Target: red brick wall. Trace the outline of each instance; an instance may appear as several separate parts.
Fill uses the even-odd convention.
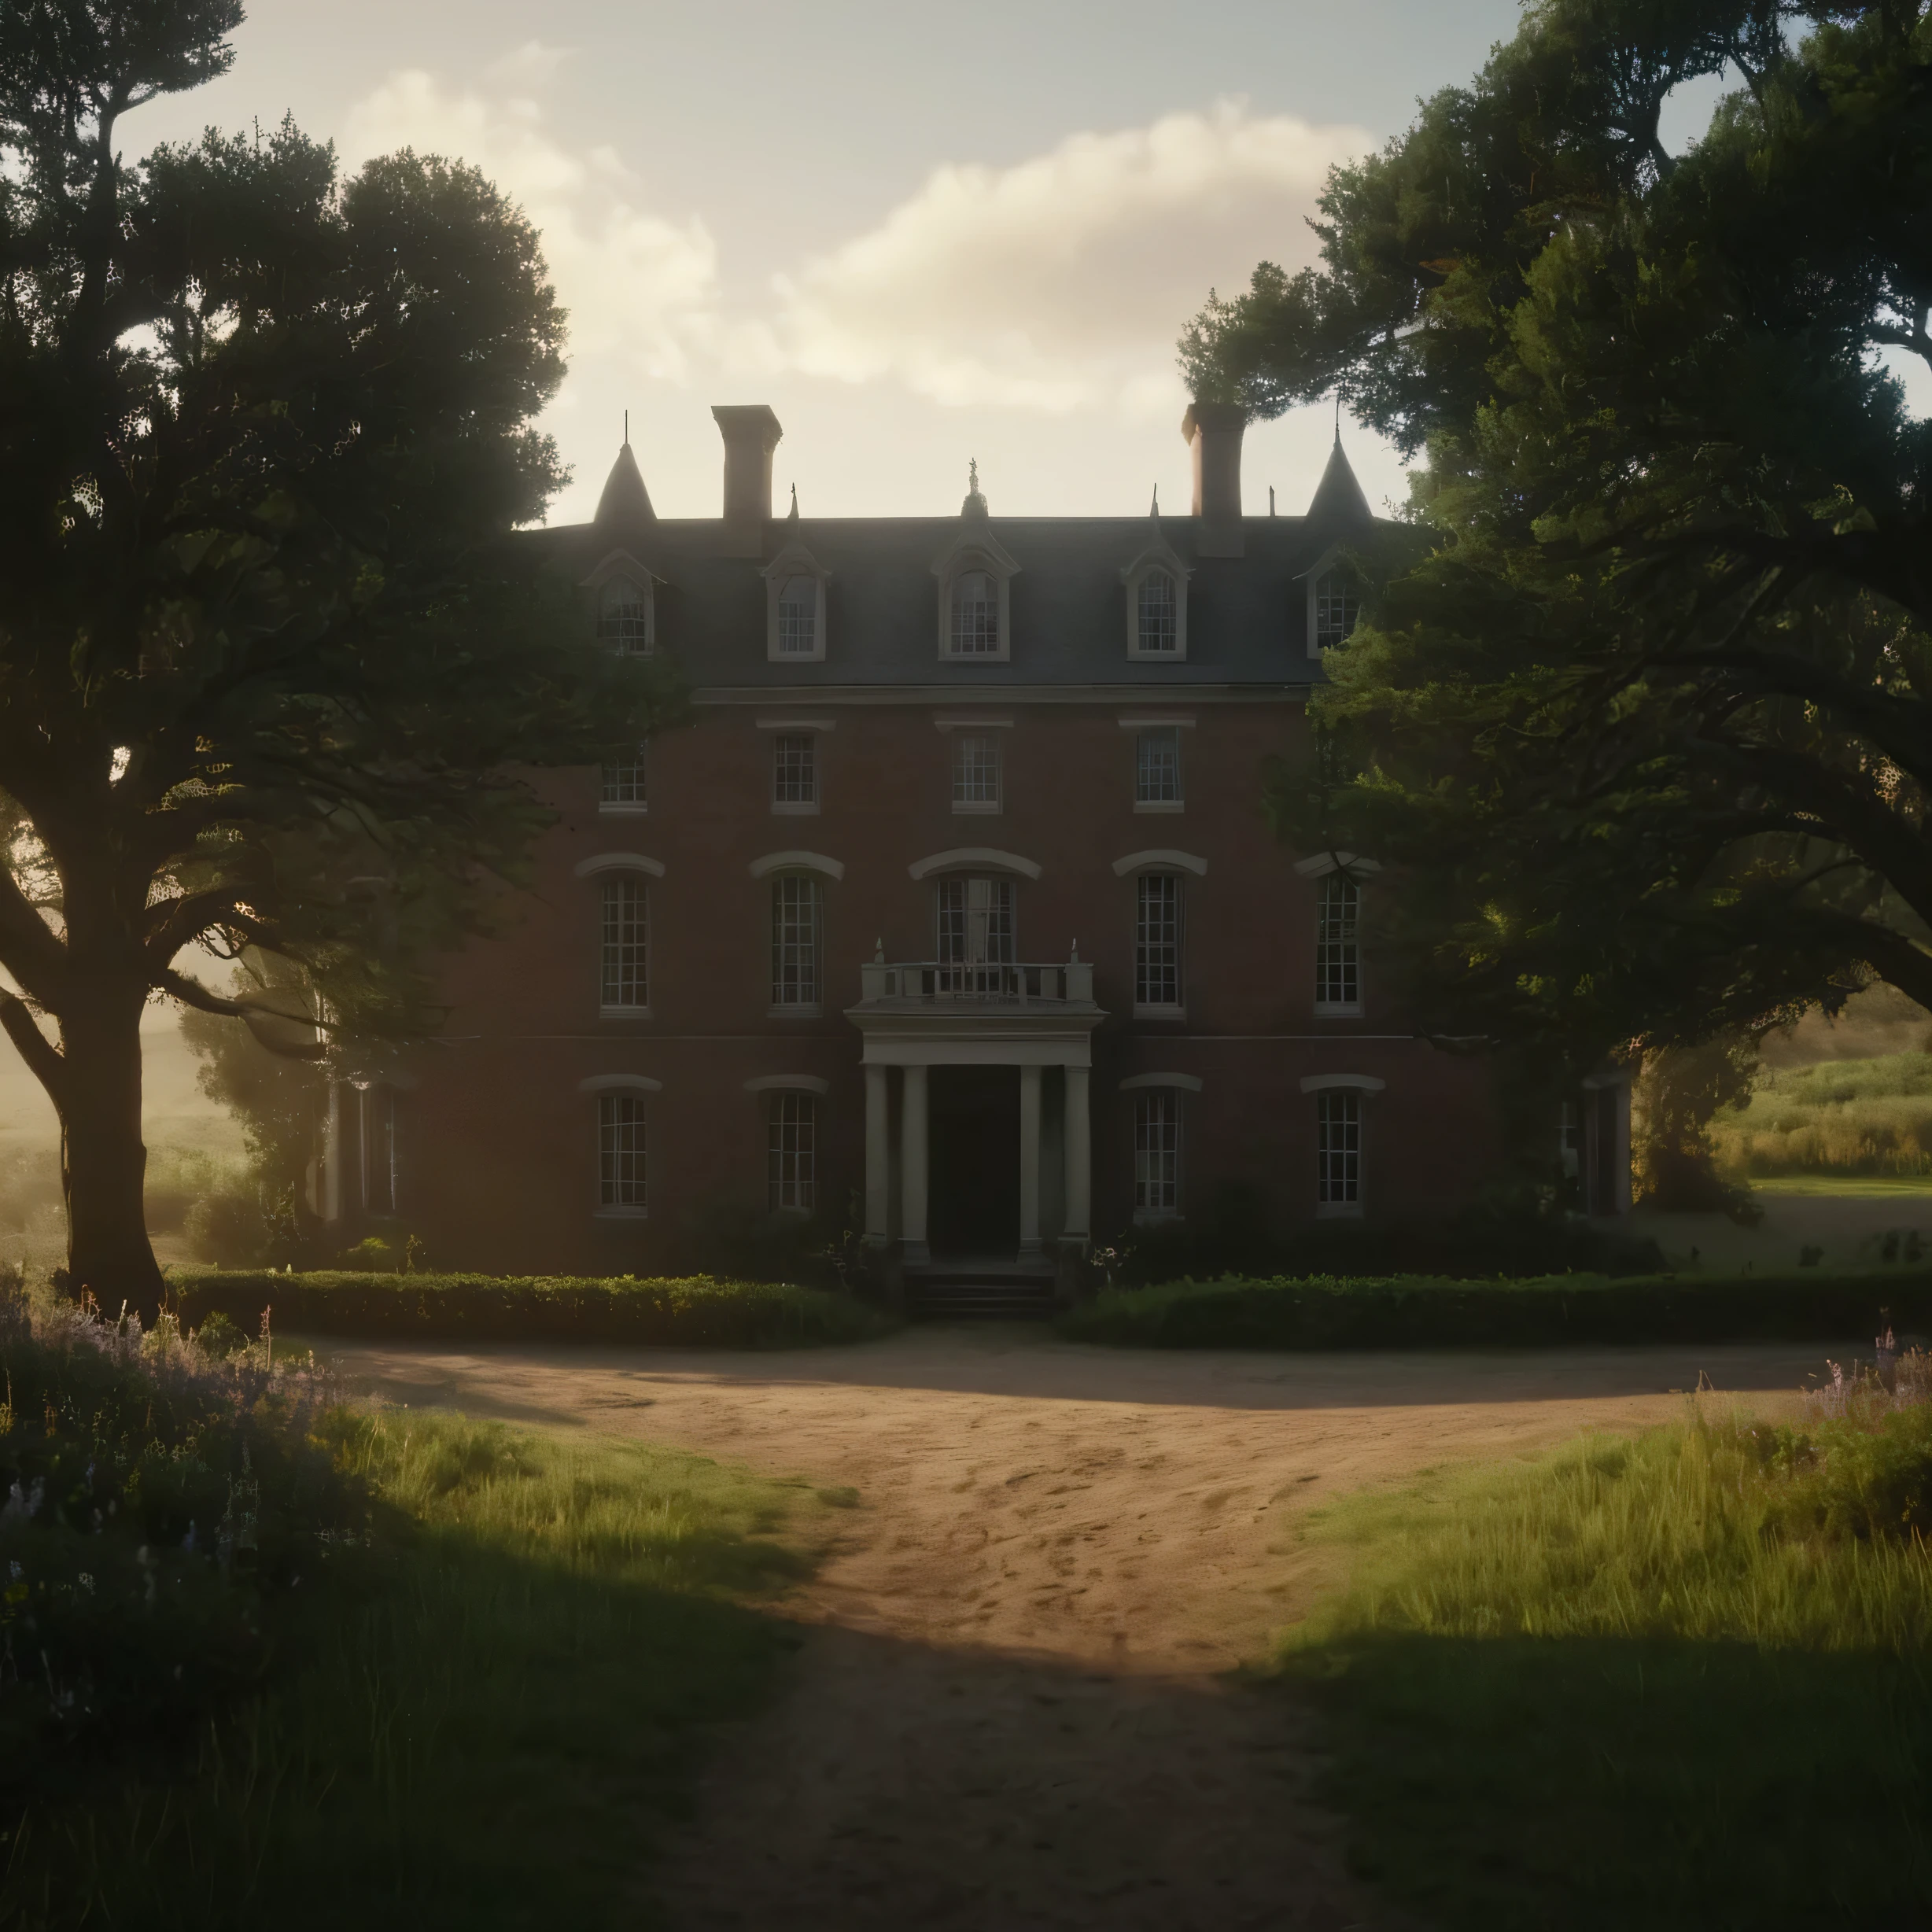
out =
[[[1365,1104],[1368,1213],[1430,1211],[1466,1196],[1495,1161],[1495,1129],[1483,1068],[1399,1035],[1404,1028],[1366,964],[1362,1019],[1316,1021],[1312,1012],[1316,890],[1270,834],[1259,807],[1264,763],[1304,730],[1299,704],[1198,701],[1178,692],[1162,702],[1064,705],[1000,693],[980,706],[831,703],[798,707],[836,726],[818,737],[820,813],[774,816],[769,807],[775,704],[706,706],[695,724],[651,747],[648,815],[600,813],[595,772],[558,773],[547,784],[562,818],[541,846],[534,884],[508,938],[474,944],[449,965],[447,1036],[419,1054],[402,1207],[438,1263],[496,1268],[648,1271],[680,1259],[695,1220],[724,1204],[763,1204],[764,1104],[743,1086],[754,1075],[814,1074],[831,1083],[820,1108],[820,1203],[837,1211],[863,1179],[860,1036],[842,1012],[859,999],[859,966],[879,941],[890,960],[935,956],[935,881],[907,876],[913,861],[955,846],[993,846],[1037,862],[1042,876],[1016,880],[1019,957],[1060,962],[1076,939],[1108,1018],[1093,1038],[1094,1235],[1106,1241],[1130,1217],[1132,1103],[1117,1082],[1141,1071],[1182,1071],[1204,1082],[1185,1102],[1185,1189],[1196,1204],[1230,1180],[1259,1185],[1284,1225],[1314,1216],[1315,1104],[1298,1086],[1311,1073],[1370,1074],[1387,1086]],[[1206,876],[1186,879],[1185,1021],[1133,1019],[1134,878],[1115,876],[1112,861],[1146,848],[1175,848],[1207,860]],[[747,873],[760,854],[797,848],[842,861],[843,879],[824,881],[823,1017],[769,1017],[770,884]],[[611,851],[643,853],[666,868],[651,883],[651,1019],[598,1018],[599,880],[575,876],[578,861]],[[663,1083],[651,1102],[651,1215],[644,1222],[595,1219],[595,1105],[577,1082],[603,1073],[642,1073]],[[933,719],[957,713],[1004,717],[1004,810],[996,816],[951,811],[951,741]],[[1134,735],[1118,721],[1136,712],[1196,719],[1182,736],[1186,809],[1178,814],[1134,811]]]

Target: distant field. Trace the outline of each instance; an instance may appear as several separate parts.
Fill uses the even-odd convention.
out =
[[[1723,1111],[1713,1123],[1713,1137],[1723,1167],[1755,1182],[1789,1180],[1912,1182],[1932,1185],[1932,1053],[1913,1050],[1768,1071],[1746,1105]]]
[[[1895,1199],[1903,1203],[1932,1200],[1932,1174],[1904,1176],[1872,1176],[1827,1173],[1783,1175],[1754,1182],[1755,1191],[1769,1200],[1778,1197],[1875,1200]]]

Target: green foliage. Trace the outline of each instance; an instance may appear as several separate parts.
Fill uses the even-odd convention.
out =
[[[1646,1057],[1632,1093],[1633,1193],[1639,1204],[1661,1211],[1723,1212],[1744,1225],[1755,1225],[1763,1216],[1746,1189],[1720,1173],[1711,1123],[1718,1112],[1747,1097],[1758,1068],[1756,1044],[1733,1037],[1720,1037],[1688,1045],[1670,1047]]]
[[[1932,1464],[1932,1407],[1894,1408],[1869,1388],[1842,1410],[1794,1428],[1707,1415],[1628,1441],[1595,1436],[1531,1464],[1440,1474],[1405,1495],[1350,1500],[1315,1521],[1311,1536],[1350,1552],[1350,1579],[1288,1642],[1285,1668],[1325,1703],[1333,1722],[1329,1797],[1350,1813],[1355,1864],[1447,1928],[1745,1928],[1915,1916],[1932,1886],[1932,1559],[1921,1532]]]
[[[1899,1326],[1932,1326],[1932,1276],[1908,1270],[1887,1274],[1831,1276],[1815,1270],[1786,1274],[1609,1278],[1580,1274],[1480,1281],[1413,1276],[1237,1278],[1102,1292],[1061,1316],[1058,1331],[1071,1339],[1120,1346],[1295,1349],[1562,1345],[1772,1339],[1841,1340],[1846,1336],[1875,1333],[1886,1309]]]
[[[349,1270],[296,1274],[178,1269],[169,1274],[169,1300],[190,1326],[219,1313],[253,1330],[270,1307],[277,1328],[304,1335],[622,1341],[664,1345],[780,1348],[861,1340],[884,1333],[891,1324],[876,1310],[851,1296],[780,1283],[694,1278],[671,1280],[636,1278],[480,1277],[422,1271],[397,1275]]]
[[[1774,1072],[1762,1076],[1749,1100],[1718,1115],[1711,1131],[1716,1157],[1732,1172],[1762,1177],[1810,1174],[1909,1176],[1932,1174],[1932,1054],[1915,1052]]]
[[[87,1451],[8,1418],[0,1441],[50,1479],[32,1520],[0,1519],[0,1550],[22,1559],[24,1583],[3,1606],[16,1656],[28,1617],[53,1659],[50,1676],[7,1676],[0,1920],[30,1929],[110,1923],[186,1931],[275,1923],[304,1928],[632,1924],[659,1827],[687,1802],[694,1728],[747,1714],[765,1693],[783,1636],[728,1598],[769,1597],[807,1573],[809,1559],[776,1538],[817,1519],[806,1487],[760,1480],[680,1453],[576,1438],[557,1442],[448,1415],[235,1400],[236,1391],[292,1389],[286,1373],[267,1379],[260,1355],[216,1368],[198,1344],[127,1345],[69,1322],[73,1335],[6,1343],[14,1383],[81,1415]],[[260,1486],[259,1553],[221,1557],[216,1535],[238,1431]],[[78,1472],[114,1503],[95,1528]],[[183,1515],[204,1513],[190,1548]]]
[[[1306,850],[1339,846],[1403,864],[1402,890],[1382,895],[1381,942],[1409,964],[1425,1031],[1523,1043],[1539,1064],[1574,1071],[1616,1045],[1752,1032],[1879,975],[1916,997],[1932,996],[1932,967],[1919,943],[1932,901],[1922,817],[1932,765],[1932,592],[1922,571],[1932,427],[1910,416],[1881,352],[1932,353],[1925,326],[1932,261],[1922,216],[1932,176],[1932,42],[1924,8],[1763,5],[1761,0],[1543,0],[1469,87],[1439,94],[1388,150],[1333,175],[1323,205],[1322,265],[1292,281],[1264,267],[1246,297],[1209,308],[1183,346],[1197,384],[1265,411],[1339,387],[1360,414],[1429,457],[1414,496],[1428,555],[1393,560],[1315,708],[1329,754],[1278,771],[1272,799],[1281,831]],[[1700,142],[1675,160],[1657,142],[1657,112],[1672,86],[1721,72],[1731,84]]]
[[[532,767],[593,763],[613,738],[642,739],[675,710],[665,669],[599,648],[540,547],[514,540],[564,480],[551,443],[531,426],[562,379],[563,322],[529,223],[473,168],[410,152],[373,159],[352,176],[292,125],[122,157],[121,113],[227,69],[234,0],[157,0],[135,9],[84,1],[9,9],[0,31],[0,961],[25,1000],[0,990],[0,1022],[47,1090],[65,1123],[76,1278],[158,1285],[140,1223],[138,1016],[155,990],[248,1023],[278,1050],[317,1053],[316,1017],[363,1036],[431,1028],[426,958],[496,920],[548,812],[527,779]],[[282,964],[231,997],[182,975],[175,961],[193,945]]]
[[[194,1202],[185,1218],[183,1229],[194,1253],[208,1261],[223,1266],[243,1266],[261,1263],[267,1242],[268,1226],[260,1200],[252,1192],[224,1191],[203,1196]]]

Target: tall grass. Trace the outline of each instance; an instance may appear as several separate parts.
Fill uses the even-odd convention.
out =
[[[1932,1901],[1932,1407],[1908,1368],[1904,1398],[1840,1388],[1795,1425],[1706,1412],[1629,1440],[1595,1436],[1536,1462],[1438,1476],[1410,1492],[1344,1505],[1314,1529],[1351,1555],[1351,1579],[1285,1646],[1284,1668],[1327,1701],[1337,1721],[1333,1797],[1355,1816],[1359,1864],[1451,1927],[1700,1927],[1861,1923]]]
[[[1772,1072],[1764,1076],[1746,1104],[1720,1112],[1712,1123],[1711,1134],[1720,1167],[1734,1174],[1762,1177],[1818,1172],[1867,1175],[1932,1174],[1932,1053],[1915,1051]]]
[[[141,1506],[156,1515],[164,1546],[112,1552],[129,1512],[61,1519],[50,1484],[39,1516],[4,1523],[19,1557],[52,1580],[28,1604],[42,1621],[113,1613],[168,1723],[101,1722],[82,1736],[46,1687],[0,1669],[0,1715],[42,1742],[43,1764],[0,1818],[0,1925],[175,1928],[630,1926],[647,1922],[651,1844],[684,1802],[698,1728],[756,1705],[787,1638],[757,1606],[805,1573],[816,1499],[802,1486],[748,1477],[691,1455],[584,1437],[551,1437],[411,1410],[296,1409],[252,1355],[225,1363],[164,1329],[161,1343],[79,1319],[7,1344],[17,1394],[35,1362],[55,1401],[2,1429],[22,1469],[81,1468],[78,1429],[160,1429],[159,1464],[186,1466],[198,1538],[157,1483]],[[259,1568],[208,1538],[208,1502],[229,1492],[229,1436],[253,1442],[262,1492]],[[243,1670],[216,1676],[202,1653],[227,1632],[242,1646]],[[112,1445],[87,1462],[88,1477],[120,1484],[114,1467]],[[74,1561],[88,1569],[85,1594],[69,1587]],[[142,1713],[135,1685],[113,1709]],[[182,1722],[182,1683],[199,1699]]]

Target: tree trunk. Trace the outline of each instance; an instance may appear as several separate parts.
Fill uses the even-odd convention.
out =
[[[147,990],[143,986],[76,999],[66,1005],[61,1016],[63,1061],[58,1104],[62,1125],[62,1179],[68,1225],[68,1270],[74,1293],[90,1290],[105,1314],[116,1316],[124,1303],[149,1325],[159,1312],[164,1286],[146,1230],[144,1196],[146,1153],[142,1127],[142,1062],[140,1023]]]

